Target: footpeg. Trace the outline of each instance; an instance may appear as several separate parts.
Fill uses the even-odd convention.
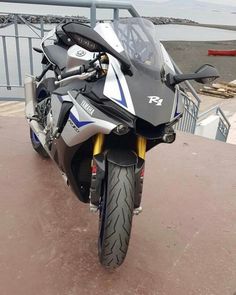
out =
[[[143,210],[142,207],[140,207],[135,209],[134,208],[133,214],[137,216],[142,213]]]
[[[93,213],[97,213],[99,209],[99,207],[91,203],[90,204],[90,212]]]
[[[68,186],[70,186],[69,183],[68,179],[65,173],[61,173],[63,179],[67,185]]]

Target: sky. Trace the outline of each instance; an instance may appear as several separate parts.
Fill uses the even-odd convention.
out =
[[[129,1],[119,0],[122,2],[131,2],[142,16],[161,16],[182,18],[186,18],[203,23],[217,24],[236,25],[236,0],[127,0]],[[2,3],[0,2],[0,12],[34,13],[43,14],[72,15],[80,15],[89,16],[89,9],[60,7],[54,6],[53,7],[37,5],[37,10],[35,5],[31,5]],[[105,18],[112,18],[112,12],[98,11],[98,19]]]
[[[232,6],[236,6],[236,1],[234,0],[202,0],[200,1],[209,3],[218,4],[222,4]]]
[[[236,8],[236,0],[196,0],[196,2],[202,2],[214,4],[224,5],[235,6]],[[142,0],[131,0],[130,2],[134,3],[134,4],[138,2],[144,3],[148,2],[161,3],[165,2],[169,2],[169,0],[152,0],[148,1]],[[188,2],[188,0],[185,1]]]

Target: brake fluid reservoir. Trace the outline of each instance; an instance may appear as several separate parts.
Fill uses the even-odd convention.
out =
[[[81,47],[77,45],[73,45],[75,46],[70,47],[67,53],[67,71],[77,69],[79,66],[88,64],[90,60],[91,60],[95,57],[96,53],[91,53],[93,52],[88,51]]]

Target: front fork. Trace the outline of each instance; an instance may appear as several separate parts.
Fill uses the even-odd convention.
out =
[[[105,138],[104,134],[99,133],[96,137],[95,140],[93,152],[92,173],[91,187],[90,192],[90,210],[93,212],[97,212],[99,206],[102,189],[102,181],[105,176],[105,165],[104,156],[102,156],[103,149]],[[135,193],[134,214],[137,215],[142,212],[142,208],[140,207],[141,203],[143,188],[144,171],[145,159],[146,155],[147,141],[144,137],[138,136],[136,144],[136,151],[138,158],[138,162],[135,168]]]

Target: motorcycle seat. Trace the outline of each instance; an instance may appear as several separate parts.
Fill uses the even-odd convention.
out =
[[[49,45],[44,47],[44,52],[48,60],[55,65],[58,66],[59,69],[62,70],[66,67],[67,57],[67,49],[57,45]]]

